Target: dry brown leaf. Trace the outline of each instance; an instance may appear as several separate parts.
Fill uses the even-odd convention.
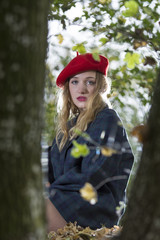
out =
[[[144,65],[147,66],[145,65],[149,65],[153,66],[157,64],[157,60],[156,62],[155,58],[151,57],[147,56],[149,57],[145,57]]]
[[[104,156],[108,156],[109,157],[118,152],[114,149],[104,146],[102,147],[101,148],[101,152]]]
[[[85,184],[80,190],[81,197],[87,201],[88,201],[92,204],[95,204],[96,203],[98,199],[97,196],[97,192],[93,186],[89,183],[86,182]]]
[[[137,138],[140,143],[144,143],[147,139],[148,132],[148,128],[147,125],[139,125],[135,127],[134,127],[131,132],[131,135]]]
[[[64,39],[62,35],[63,34],[58,34],[57,37],[60,45],[62,43]]]
[[[143,47],[147,45],[147,42],[145,41],[141,41],[135,40],[133,43],[134,49],[136,49],[140,47]]]
[[[107,234],[108,234],[110,229],[105,227],[103,227],[101,228],[96,230],[95,233],[96,238],[101,238]]]
[[[110,228],[103,227],[99,229],[95,230],[93,230],[88,227],[84,228],[76,224],[78,223],[74,222],[76,223],[70,223],[67,223],[64,228],[56,230],[58,231],[56,232],[50,232],[48,235],[48,236],[47,240],[85,240],[83,239],[90,240],[88,239],[96,240],[109,239],[113,237],[114,236],[119,235],[120,232],[122,228],[118,226],[115,226],[109,229]]]

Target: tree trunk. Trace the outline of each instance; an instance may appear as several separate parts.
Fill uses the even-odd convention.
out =
[[[144,142],[143,151],[139,168],[135,179],[132,186],[129,200],[125,216],[123,230],[121,236],[117,239],[122,240],[159,240],[160,238],[160,185],[159,187],[160,179],[160,71],[155,88],[153,99],[153,102],[149,116],[147,127],[144,137]]]
[[[47,42],[47,17],[49,0],[1,0],[0,5],[0,34],[1,38],[0,51],[0,164],[0,175],[1,179],[0,192],[0,203],[1,207],[0,214],[0,239],[7,240],[16,240],[31,239],[44,240],[45,229],[44,228],[44,204],[42,194],[42,179],[40,159],[41,149],[40,143],[41,139],[42,115],[42,111],[44,84],[45,61]]]

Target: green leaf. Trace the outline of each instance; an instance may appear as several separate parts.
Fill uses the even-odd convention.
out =
[[[73,22],[76,22],[80,20],[80,18],[79,17],[75,17],[73,20]]]
[[[108,39],[106,38],[100,38],[99,41],[101,42],[102,46],[107,43],[105,42],[108,42]]]
[[[118,17],[118,21],[120,24],[124,24],[126,21],[126,19],[121,16]]]
[[[153,12],[151,8],[147,7],[143,7],[144,12],[149,15],[152,16]]]
[[[84,43],[79,43],[81,44],[78,44],[72,47],[73,52],[74,51],[78,51],[81,55],[82,54],[86,53],[86,50],[83,44]]]
[[[74,51],[78,50],[77,49],[77,46],[73,46],[72,49]]]
[[[118,32],[117,33],[116,39],[118,40],[119,39],[124,35],[122,33]]]
[[[81,144],[77,143],[74,139],[72,142],[74,147],[73,147],[71,151],[71,155],[75,158],[78,158],[82,156],[84,157],[88,155],[90,151],[89,150],[89,149],[86,144]]]
[[[126,10],[121,13],[126,17],[135,17],[139,11],[139,6],[137,2],[135,1],[130,0],[130,1],[125,2],[125,4],[124,4],[126,8]]]
[[[137,64],[140,64],[140,54],[136,53],[131,54],[129,51],[128,53],[126,53],[124,60],[127,64],[127,67],[131,69],[135,68],[136,63]]]
[[[108,1],[105,0],[98,0],[99,3],[104,4]]]
[[[98,53],[97,52],[93,52],[95,53],[92,53],[92,58],[93,56],[94,60],[100,62],[100,57]]]
[[[82,54],[87,52],[86,51],[86,50],[84,46],[82,45],[77,48],[78,52]]]
[[[118,61],[119,60],[119,56],[112,56],[110,57],[109,58],[109,62],[114,61]]]

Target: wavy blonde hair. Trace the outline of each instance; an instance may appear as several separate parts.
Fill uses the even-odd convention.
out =
[[[109,102],[107,98],[107,93],[110,89],[110,83],[102,73],[96,72],[96,89],[92,96],[88,99],[87,106],[81,113],[77,106],[73,103],[69,90],[69,81],[66,81],[66,82],[63,89],[62,95],[63,103],[62,108],[59,114],[58,119],[58,128],[56,136],[56,141],[60,151],[62,150],[68,139],[70,140],[76,137],[77,136],[75,130],[76,129],[80,129],[78,130],[85,131],[87,128],[88,124],[94,120],[98,112],[102,110],[106,105],[106,104],[109,105]],[[73,125],[72,121],[70,122],[71,126],[69,128],[68,123],[68,119],[73,119],[73,117],[77,117],[76,125],[72,126]],[[105,92],[106,97],[106,101],[105,102],[102,96]]]

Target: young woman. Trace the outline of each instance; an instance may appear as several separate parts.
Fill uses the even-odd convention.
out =
[[[63,105],[59,117],[57,134],[50,150],[50,156],[53,174],[51,183],[49,200],[47,202],[47,214],[49,227],[49,231],[63,227],[68,222],[76,222],[83,227],[89,227],[93,229],[99,228],[103,225],[109,228],[118,223],[118,217],[116,213],[116,209],[120,201],[124,201],[126,185],[133,162],[133,157],[131,149],[127,139],[126,133],[116,112],[109,108],[109,104],[103,99],[102,95],[107,95],[106,93],[109,88],[109,83],[106,78],[108,66],[108,59],[103,56],[99,55],[99,61],[94,60],[92,54],[88,53],[83,55],[77,55],[63,70],[57,78],[57,85],[63,89]],[[87,181],[96,189],[98,196],[98,200],[94,205],[82,198],[79,191],[84,186]],[[86,143],[91,152],[86,156],[75,158],[70,154],[73,147],[73,140],[75,140],[80,144]],[[81,135],[77,135],[75,128],[88,134],[92,140],[85,138]]]

